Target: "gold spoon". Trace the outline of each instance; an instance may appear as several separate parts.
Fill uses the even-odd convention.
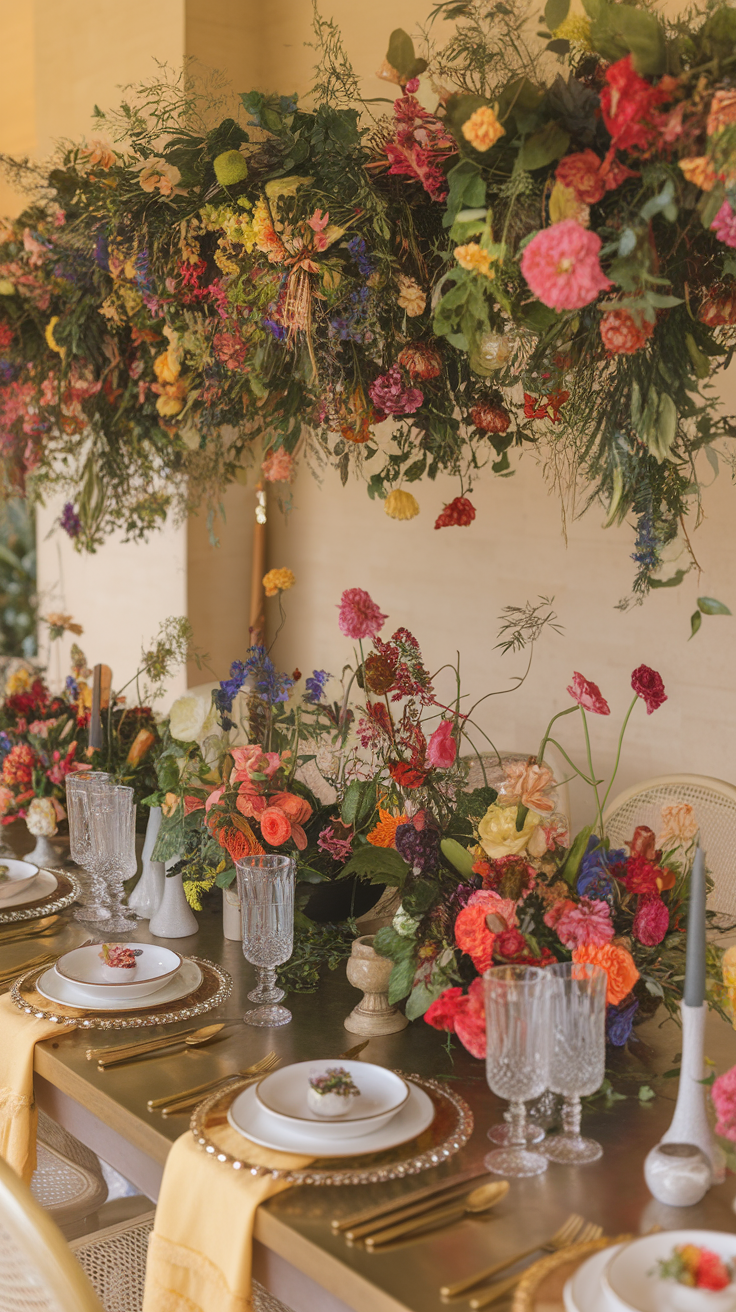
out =
[[[377,1234],[366,1238],[365,1243],[367,1248],[374,1249],[399,1237],[456,1221],[468,1213],[475,1214],[481,1213],[493,1207],[507,1195],[510,1187],[508,1181],[497,1181],[475,1189],[461,1202],[392,1227]]]
[[[87,1051],[87,1058],[97,1057],[98,1068],[105,1068],[138,1056],[145,1055],[180,1044],[192,1047],[205,1043],[225,1028],[226,1021],[206,1026],[186,1035],[179,1034],[167,1037],[146,1041],[117,1048],[91,1049]]]

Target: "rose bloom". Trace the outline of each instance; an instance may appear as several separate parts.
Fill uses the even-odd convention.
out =
[[[572,954],[572,960],[577,963],[588,963],[602,966],[608,974],[607,1003],[614,1006],[619,1004],[633,988],[639,978],[639,972],[630,953],[624,948],[609,943],[600,947],[584,946],[575,949]]]
[[[554,176],[564,186],[573,191],[577,200],[589,206],[601,200],[606,190],[606,180],[601,174],[602,161],[594,151],[588,149],[565,156],[558,165]]]
[[[565,689],[568,693],[583,709],[597,714],[606,715],[610,714],[610,708],[600,692],[599,687],[577,672],[574,672],[572,683]]]
[[[540,816],[530,810],[525,818],[521,832],[516,830],[517,806],[503,807],[494,802],[488,809],[478,826],[478,831],[480,843],[487,855],[494,859],[509,854],[518,854],[525,849],[534,830],[540,823]]]
[[[147,192],[152,192],[157,189],[164,195],[171,196],[181,179],[181,173],[177,167],[158,157],[151,157],[143,162],[140,166],[140,187]]]
[[[663,850],[667,850],[669,846],[674,846],[687,843],[698,833],[699,826],[694,809],[688,802],[664,804],[661,809],[662,829],[656,840],[656,846]]]
[[[612,940],[614,933],[610,908],[607,902],[583,897],[578,904],[570,908],[566,908],[558,919],[555,928],[561,942],[569,949],[587,946],[600,947]]]
[[[526,247],[521,258],[521,271],[532,292],[544,304],[558,311],[580,309],[595,300],[599,293],[608,289],[612,284],[602,271],[598,257],[601,246],[601,238],[572,219],[568,219],[539,231]]]
[[[427,749],[427,758],[430,764],[436,768],[447,769],[454,763],[457,753],[457,745],[452,735],[452,722],[443,720],[429,738]]]
[[[642,665],[632,672],[631,685],[637,696],[645,701],[648,716],[661,706],[667,699],[664,689],[664,685],[660,675],[655,671],[646,665]]]
[[[505,762],[504,766],[505,780],[501,785],[500,792],[505,803],[520,802],[530,810],[542,815],[551,814],[554,810],[554,802],[547,794],[548,789],[555,786],[554,773],[546,766],[521,762]]]
[[[169,715],[169,727],[172,738],[181,742],[190,742],[197,741],[201,735],[208,709],[207,705],[204,699],[192,693],[187,693],[177,698],[171,707]]]
[[[489,106],[479,106],[463,124],[461,129],[463,137],[475,149],[480,152],[484,152],[491,148],[505,133],[505,129],[499,121],[493,109]]]
[[[339,607],[338,626],[341,632],[350,639],[357,640],[377,636],[387,618],[365,590],[356,587],[344,590]]]
[[[281,809],[275,806],[270,806],[261,812],[259,819],[260,826],[263,839],[272,846],[279,846],[286,842],[291,836],[292,827],[290,821]]]

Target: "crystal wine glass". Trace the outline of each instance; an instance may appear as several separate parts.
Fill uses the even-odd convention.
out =
[[[293,1017],[288,1009],[278,1005],[285,994],[276,983],[276,967],[289,960],[293,949],[294,898],[295,890],[295,865],[290,857],[266,854],[250,856],[236,862],[239,898],[241,907],[243,952],[246,959],[258,968],[258,979],[255,989],[248,994],[248,999],[258,1004],[256,1008],[245,1013],[243,1020],[247,1024],[263,1027],[274,1027],[289,1023]]]
[[[88,922],[109,920],[109,911],[105,906],[94,907],[91,886],[91,879],[87,870],[90,854],[90,836],[81,791],[92,786],[99,787],[111,781],[109,773],[102,771],[80,771],[66,776],[66,798],[70,843],[70,854],[73,861],[79,866],[85,868],[85,873],[82,879],[82,906],[74,912],[74,919]]]
[[[488,1154],[485,1159],[486,1169],[494,1173],[516,1177],[540,1174],[547,1169],[547,1157],[528,1147],[525,1132],[525,1100],[538,1097],[547,1088],[550,984],[546,970],[536,967],[508,965],[492,968],[484,975],[486,1011],[486,1073],[489,1086],[495,1095],[510,1100],[510,1142]]]
[[[123,881],[136,871],[134,789],[116,784],[84,790],[83,799],[90,835],[91,853],[89,863],[93,878],[93,890],[96,900],[109,910],[109,917],[105,921],[105,928],[117,932],[125,932],[131,930],[137,918],[135,914],[122,907]]]
[[[592,1095],[600,1086],[605,1076],[605,1029],[607,974],[601,966],[569,962],[545,968],[551,983],[551,1025],[552,1041],[550,1055],[549,1088],[564,1097],[562,1112],[563,1133],[546,1137],[543,1150],[547,1157],[556,1162],[581,1164],[596,1161],[604,1150],[596,1141],[580,1136],[581,1096]]]

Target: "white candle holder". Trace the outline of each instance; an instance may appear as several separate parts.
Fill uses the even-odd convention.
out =
[[[692,1144],[699,1148],[710,1162],[714,1177],[718,1179],[721,1168],[721,1154],[716,1144],[707,1111],[707,1088],[702,1082],[705,1077],[704,1040],[707,1007],[705,1003],[698,1007],[693,1007],[681,1002],[682,1026],[682,1056],[678,1093],[674,1116],[671,1124],[660,1143]]]

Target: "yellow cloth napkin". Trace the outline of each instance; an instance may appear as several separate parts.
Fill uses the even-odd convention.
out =
[[[197,1144],[189,1131],[175,1142],[167,1159],[148,1253],[143,1312],[248,1312],[251,1308],[251,1274],[253,1227],[258,1204],[290,1187],[288,1183],[265,1176],[256,1177],[218,1163]],[[311,1158],[266,1150],[248,1142],[248,1159],[255,1164],[288,1169],[309,1165]],[[243,1153],[243,1138],[228,1126],[217,1131],[217,1144],[237,1158]]]
[[[37,1111],[33,1090],[33,1068],[35,1043],[54,1035],[65,1034],[75,1027],[73,1023],[64,1025],[34,1018],[16,1008],[8,995],[0,996],[0,1155],[25,1182],[29,1184],[36,1165],[36,1145]]]

